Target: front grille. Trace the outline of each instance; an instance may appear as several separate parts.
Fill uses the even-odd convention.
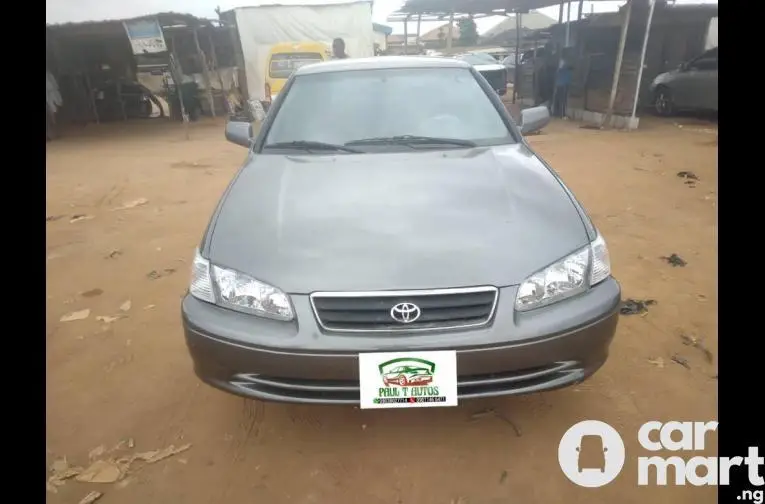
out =
[[[391,291],[336,293],[315,293],[311,295],[311,303],[318,322],[323,329],[331,331],[416,331],[475,327],[488,324],[493,316],[498,297],[498,290],[494,287],[475,287],[471,288],[419,291]],[[410,321],[406,322],[406,312]],[[398,311],[393,310],[398,306]]]

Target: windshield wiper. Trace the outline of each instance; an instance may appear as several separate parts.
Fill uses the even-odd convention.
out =
[[[362,151],[341,145],[334,144],[316,141],[290,141],[288,142],[278,142],[264,145],[264,149],[274,148],[277,149],[290,149],[313,150],[338,151],[353,153],[362,153]]]
[[[345,145],[373,145],[377,144],[420,145],[425,145],[429,144],[436,145],[449,145],[467,147],[477,147],[476,143],[472,141],[459,139],[411,135],[399,135],[401,136],[382,137],[378,137],[355,140],[346,143]]]

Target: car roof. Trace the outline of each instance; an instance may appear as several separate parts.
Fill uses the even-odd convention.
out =
[[[304,75],[359,70],[372,70],[406,68],[467,68],[471,66],[466,62],[458,59],[437,57],[417,56],[380,56],[376,57],[340,59],[306,65],[299,68],[295,71],[295,76]]]

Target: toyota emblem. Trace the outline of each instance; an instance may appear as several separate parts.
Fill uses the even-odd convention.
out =
[[[408,324],[414,322],[419,319],[421,315],[421,311],[419,307],[413,303],[403,302],[395,305],[391,308],[390,313],[391,318],[397,322],[404,324]]]

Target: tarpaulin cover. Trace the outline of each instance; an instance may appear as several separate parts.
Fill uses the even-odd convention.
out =
[[[277,2],[272,0],[271,5],[235,9],[236,21],[243,52],[249,99],[265,99],[264,87],[268,62],[268,55],[273,45],[286,42],[322,42],[331,47],[332,40],[339,37],[345,41],[347,54],[351,58],[374,56],[374,41],[371,1],[357,1],[323,0],[322,4],[302,5],[272,5]]]

